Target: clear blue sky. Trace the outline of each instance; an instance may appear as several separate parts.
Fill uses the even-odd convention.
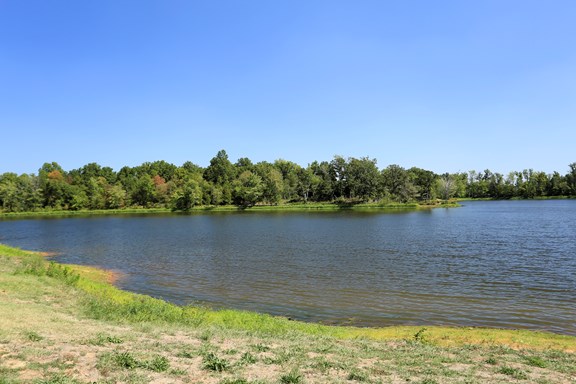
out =
[[[57,161],[66,171],[93,162],[112,167],[135,166],[147,161],[163,160],[179,165],[188,160],[205,167],[220,148],[227,151],[232,162],[247,156],[254,162],[284,158],[305,166],[315,160],[331,160],[334,155],[377,158],[380,169],[390,164],[422,167],[439,173],[487,169],[501,173],[528,168],[566,173],[570,162],[576,162],[576,1],[491,0],[473,1],[365,1],[311,0],[263,1],[106,0],[90,1],[0,0],[0,172],[35,173],[44,162]]]

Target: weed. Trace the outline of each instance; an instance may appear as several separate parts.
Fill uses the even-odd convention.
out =
[[[109,336],[105,338],[108,343],[118,344],[122,344],[123,342],[123,340],[117,337],[111,336]]]
[[[241,357],[240,359],[240,363],[243,364],[252,364],[256,363],[257,360],[256,357],[249,352],[245,352]]]
[[[174,368],[169,370],[169,374],[176,376],[183,376],[187,374],[187,371],[183,369]]]
[[[317,359],[313,364],[309,365],[315,369],[318,369],[323,372],[335,366],[332,362],[329,361],[324,358],[319,358],[321,359]]]
[[[280,379],[280,383],[283,384],[298,384],[303,382],[303,378],[299,371],[295,370],[293,370],[287,374],[281,376]]]
[[[135,358],[131,353],[127,352],[120,353],[115,353],[113,356],[113,360],[116,365],[122,368],[129,369],[142,368],[157,372],[164,372],[168,370],[170,366],[169,362],[167,358],[159,355],[155,356],[152,360],[146,361],[141,361]]]
[[[166,357],[158,355],[153,358],[153,359],[149,361],[144,364],[147,369],[157,372],[164,372],[168,370],[170,366],[168,359]]]
[[[39,257],[32,257],[24,260],[23,267],[16,272],[38,276],[46,276],[54,278],[63,282],[68,285],[76,285],[80,279],[80,275],[72,270],[71,268],[54,262],[47,263]]]
[[[363,382],[367,381],[368,379],[367,375],[365,373],[357,371],[353,371],[348,374],[347,379],[348,380]]]
[[[413,337],[414,341],[421,343],[426,343],[427,341],[426,337],[424,334],[427,329],[426,328],[422,328],[416,332]]]
[[[202,333],[199,338],[203,341],[205,342],[209,341],[212,336],[212,332],[208,331],[206,331]]]
[[[245,379],[241,378],[237,378],[231,379],[230,377],[219,382],[219,384],[249,384],[249,381]]]
[[[34,342],[38,342],[44,339],[43,337],[36,332],[34,331],[29,331],[25,332],[25,335],[28,340]]]
[[[540,357],[536,356],[529,356],[531,357],[527,357],[526,360],[528,365],[540,368],[545,368],[547,365],[545,360]]]
[[[14,369],[3,367],[0,366],[0,384],[17,384],[21,382],[15,378],[19,376],[18,375],[19,369]]]
[[[491,365],[495,365],[497,364],[497,360],[493,357],[491,357],[485,360],[486,363]]]
[[[70,378],[69,378],[64,375],[59,374],[57,375],[52,376],[48,379],[46,380],[42,380],[35,382],[38,384],[74,384],[79,382],[75,380]]]
[[[419,384],[437,384],[439,383],[435,380],[430,378],[426,378],[419,382]]]
[[[176,357],[185,358],[193,358],[197,356],[197,355],[189,351],[183,350],[185,351],[182,351],[177,354],[176,353]]]
[[[100,333],[99,333],[95,339],[92,339],[85,342],[88,344],[102,346],[106,344],[106,343],[119,344],[123,343],[123,340],[117,337],[113,336],[108,336],[104,334]]]
[[[214,353],[210,352],[204,356],[203,361],[203,369],[209,370],[217,372],[221,372],[227,370],[229,367],[229,363],[227,360],[217,357]]]
[[[251,346],[253,347],[252,348],[259,352],[266,352],[270,350],[270,347],[267,346],[262,344],[255,344]]]
[[[115,354],[114,359],[115,363],[119,366],[126,369],[133,369],[138,367],[142,364],[137,361],[133,355],[128,352],[121,352],[123,353],[119,353]]]
[[[504,366],[499,369],[498,372],[499,373],[507,375],[513,377],[517,379],[527,379],[527,374],[520,370],[520,369]]]

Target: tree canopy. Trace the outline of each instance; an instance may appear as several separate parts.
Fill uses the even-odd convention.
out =
[[[259,204],[278,204],[284,202],[417,202],[455,198],[492,198],[496,199],[549,197],[556,196],[576,196],[576,162],[569,164],[566,174],[555,172],[549,174],[531,169],[512,171],[505,175],[488,170],[451,174],[438,174],[425,169],[414,167],[407,169],[393,163],[379,170],[376,159],[335,156],[329,161],[315,161],[305,167],[284,159],[268,162],[253,163],[248,157],[242,157],[232,164],[225,150],[220,150],[205,169],[188,161],[179,166],[163,161],[146,162],[136,167],[123,167],[116,173],[112,168],[92,163],[66,172],[57,162],[44,163],[36,174],[17,174],[9,172],[0,175],[0,212],[15,212],[45,210],[117,209],[127,207],[163,207],[186,211],[198,205],[219,205],[234,204],[240,207],[249,207]]]

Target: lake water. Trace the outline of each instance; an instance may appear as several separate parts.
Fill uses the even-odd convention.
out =
[[[0,242],[22,248],[59,253],[55,261],[99,266],[124,273],[117,285],[121,288],[161,298],[180,304],[200,303],[268,313],[308,321],[366,326],[381,326],[402,324],[479,326],[538,329],[576,335],[576,200],[552,200],[548,201],[512,201],[464,202],[461,208],[385,213],[380,211],[360,212],[259,213],[249,212],[183,215],[127,216],[10,220],[0,221]]]

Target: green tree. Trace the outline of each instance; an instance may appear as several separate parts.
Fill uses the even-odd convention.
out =
[[[302,167],[296,163],[282,159],[279,159],[274,162],[274,166],[280,173],[282,183],[281,198],[285,200],[293,200],[298,199],[298,194],[297,190],[298,184],[298,172]]]
[[[250,159],[246,157],[242,157],[244,158],[239,158],[235,164],[234,165],[236,169],[236,174],[240,174],[245,171],[254,171],[254,165]]]
[[[108,185],[105,192],[106,208],[112,209],[116,209],[125,207],[127,203],[127,193],[124,189],[121,184],[116,184],[114,185]]]
[[[282,175],[279,170],[275,168],[272,164],[265,162],[260,162],[253,167],[255,173],[262,179],[262,200],[270,204],[278,204],[282,198],[283,191],[285,186],[283,180]]]
[[[320,185],[321,180],[319,176],[315,175],[310,166],[307,168],[301,168],[298,172],[298,179],[297,192],[304,202],[307,202],[309,198],[313,195],[313,191],[317,190],[319,183]]]
[[[379,171],[376,165],[376,159],[371,159],[367,157],[360,158],[362,159],[349,158],[346,167],[346,188],[349,198],[358,198],[362,200],[367,201],[378,197],[380,187],[379,183],[380,179],[379,175]]]
[[[387,167],[381,171],[381,176],[382,184],[386,190],[391,196],[394,199],[401,202],[406,202],[414,200],[416,198],[417,192],[416,188],[410,179],[410,177],[407,171],[399,165],[394,164]]]
[[[342,156],[336,155],[330,163],[330,167],[329,171],[330,179],[332,183],[332,188],[335,198],[345,197],[349,197],[347,191],[347,162]]]
[[[436,184],[437,192],[438,196],[444,200],[448,200],[452,198],[456,194],[457,190],[457,184],[454,176],[447,173],[445,173],[438,179]]]
[[[552,174],[549,181],[547,194],[550,196],[565,196],[570,195],[570,188],[567,182],[565,177],[561,176],[557,171]]]
[[[105,191],[108,185],[108,183],[104,177],[100,176],[98,177],[92,177],[88,180],[88,184],[86,189],[86,193],[88,200],[88,207],[91,209],[106,209],[106,198]]]
[[[261,177],[250,171],[243,171],[233,183],[233,198],[235,204],[241,207],[251,207],[261,200],[263,194],[264,186]]]
[[[234,165],[229,161],[228,156],[225,150],[220,150],[215,157],[210,160],[210,165],[205,169],[204,174],[204,179],[218,185],[222,186],[226,184],[230,184],[235,178],[236,173]]]
[[[229,161],[228,156],[225,150],[220,150],[215,157],[211,159],[210,164],[204,171],[204,179],[220,187],[221,195],[220,204],[229,204],[232,200],[232,183],[236,176],[236,170],[233,164]]]
[[[331,166],[328,162],[324,161],[320,163],[315,161],[308,166],[310,170],[316,178],[317,182],[313,189],[313,193],[312,193],[314,201],[329,201],[335,198],[334,186],[334,182],[332,178]]]
[[[569,172],[566,176],[566,181],[570,191],[570,195],[576,195],[576,162],[569,164],[569,168],[570,168]]]
[[[171,199],[172,208],[176,210],[188,211],[192,209],[193,207],[202,203],[202,198],[203,196],[202,189],[199,182],[193,179],[189,179],[180,187],[176,188],[172,194]]]
[[[18,176],[14,173],[5,173],[0,176],[0,206],[4,211],[9,212],[16,212],[21,210],[23,204],[20,199],[17,182]]]
[[[413,167],[408,170],[409,177],[411,181],[416,188],[417,192],[417,199],[425,201],[431,200],[435,198],[435,192],[436,180],[438,179],[438,175],[431,171],[415,167]]]
[[[89,199],[86,193],[80,186],[75,185],[71,187],[73,189],[69,205],[69,209],[74,210],[80,210],[88,208],[90,204]]]
[[[146,175],[142,175],[137,179],[131,196],[132,202],[136,205],[146,207],[153,205],[154,201],[155,191],[155,187],[152,178]]]

